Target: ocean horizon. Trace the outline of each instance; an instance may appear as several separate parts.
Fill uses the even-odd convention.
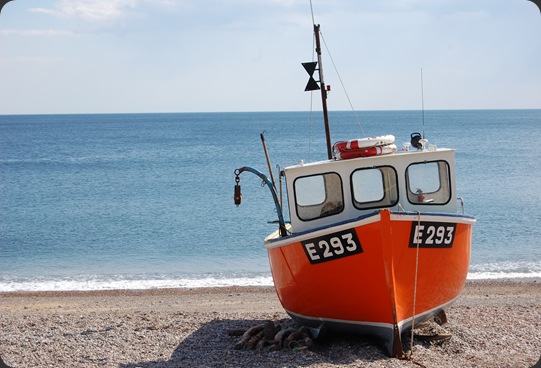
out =
[[[256,177],[243,179],[243,204],[238,208],[233,204],[234,169],[244,166],[252,166],[266,173],[267,167],[259,136],[264,131],[272,165],[283,166],[326,159],[325,139],[320,114],[304,112],[231,112],[223,113],[70,114],[54,115],[0,115],[0,292],[27,291],[186,288],[233,286],[273,286],[263,238],[276,229],[274,207],[268,191]],[[430,143],[456,149],[458,196],[464,198],[466,213],[476,217],[468,280],[541,278],[541,190],[541,165],[533,145],[516,138],[525,137],[535,143],[541,136],[541,110],[426,110],[422,122],[422,111],[357,111],[366,136],[394,134],[400,147],[416,131],[424,132]],[[330,112],[332,141],[363,137],[352,112]]]

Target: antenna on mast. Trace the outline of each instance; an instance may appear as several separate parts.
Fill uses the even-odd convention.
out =
[[[422,116],[423,134],[423,138],[425,138],[425,126],[424,101],[424,87],[423,74],[423,70],[421,67],[421,88],[422,106]]]

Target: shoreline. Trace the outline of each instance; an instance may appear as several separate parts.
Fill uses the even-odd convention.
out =
[[[430,321],[415,328],[416,335],[447,333],[453,335],[448,342],[428,342],[414,339],[413,361],[387,358],[378,342],[362,336],[332,336],[319,341],[309,350],[271,352],[267,350],[237,351],[233,348],[238,339],[227,334],[229,330],[250,328],[266,320],[287,324],[293,323],[279,303],[273,287],[252,286],[176,289],[16,292],[0,292],[0,356],[9,367],[116,367],[120,368],[201,367],[410,367],[418,366],[435,367],[532,367],[541,358],[541,279],[510,280],[467,280],[463,293],[447,311],[449,323],[442,327]],[[404,336],[404,349],[409,350],[409,336]]]
[[[256,288],[274,288],[272,278],[269,274],[269,283],[249,284],[251,283],[241,284],[219,284],[199,285],[177,286],[162,286],[126,287],[103,287],[93,288],[86,286],[83,288],[70,288],[40,289],[0,290],[0,296],[5,295],[18,294],[37,295],[41,294],[46,295],[55,295],[55,293],[100,293],[147,292],[159,292],[163,290],[203,290],[241,288],[245,289]],[[505,278],[466,278],[466,284],[471,283],[541,283],[541,276],[534,276],[509,277]]]
[[[225,286],[175,287],[137,288],[123,289],[125,288],[77,290],[27,290],[5,291],[0,291],[0,297],[5,296],[47,296],[51,297],[69,294],[80,295],[94,295],[137,294],[147,293],[150,295],[173,294],[197,294],[202,292],[219,293],[226,293],[229,291],[255,292],[263,290],[274,290],[274,286],[270,285],[229,285]],[[519,278],[483,279],[467,279],[465,283],[465,289],[472,285],[528,284],[536,285],[541,283],[541,277],[523,277]]]
[[[0,293],[25,292],[72,291],[90,291],[127,290],[182,289],[190,289],[236,287],[272,287],[274,283],[270,271],[266,273],[259,272],[241,275],[235,274],[224,274],[216,275],[210,274],[195,276],[170,275],[166,277],[154,277],[150,275],[143,277],[135,275],[118,277],[114,275],[104,276],[80,275],[73,278],[67,277],[54,277],[44,278],[36,277],[27,279],[14,277],[0,281]],[[493,271],[469,272],[465,281],[511,281],[541,282],[541,272],[539,272],[539,261],[534,264],[525,264],[524,267],[530,271],[525,272]]]

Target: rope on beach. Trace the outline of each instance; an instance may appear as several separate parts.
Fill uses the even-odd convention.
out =
[[[266,321],[265,323],[250,328],[244,331],[240,330],[228,331],[229,336],[242,336],[240,341],[237,342],[234,347],[235,350],[246,350],[263,349],[267,348],[272,351],[278,351],[283,349],[298,350],[308,349],[314,345],[310,331],[307,327],[303,326],[299,328],[291,327],[284,328],[278,324],[271,321]]]

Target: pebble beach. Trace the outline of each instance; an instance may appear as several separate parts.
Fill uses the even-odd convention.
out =
[[[273,351],[269,349],[249,350],[234,350],[239,338],[230,331],[241,331],[270,320],[284,326],[295,325],[282,308],[272,287],[241,287],[181,289],[125,290],[70,292],[20,292],[0,293],[0,355],[6,366],[15,368],[46,367],[115,367],[119,368],[200,367],[412,367],[536,367],[541,357],[541,280],[527,279],[518,281],[469,281],[457,302],[447,310],[448,323],[442,326],[431,321],[416,326],[414,330],[413,351],[409,332],[404,338],[404,350],[411,354],[407,360],[386,357],[380,343],[367,337],[340,335],[327,335],[309,348]],[[441,340],[426,338],[438,334],[451,337]]]

